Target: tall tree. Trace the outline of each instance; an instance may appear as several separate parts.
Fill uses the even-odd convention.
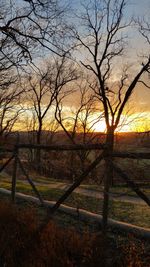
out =
[[[64,25],[64,14],[66,10],[65,6],[59,1],[46,0],[42,1],[34,0],[21,0],[17,1],[13,0],[8,0],[6,1],[2,0],[0,3],[0,89],[2,88],[1,96],[7,95],[9,99],[4,99],[9,101],[10,95],[4,93],[4,88],[7,92],[7,88],[10,83],[12,83],[13,78],[12,75],[12,69],[14,74],[17,70],[17,73],[22,74],[22,70],[28,70],[27,66],[31,65],[32,67],[35,66],[35,62],[42,54],[42,56],[48,53],[54,53],[58,55],[63,57],[67,49],[64,40],[65,36]],[[11,125],[10,124],[10,120],[7,120],[7,124]],[[45,53],[43,51],[44,48],[48,51]],[[1,112],[3,110],[4,104],[1,108]],[[16,91],[16,95],[18,94]]]
[[[34,118],[36,126],[36,142],[39,146],[41,143],[42,132],[44,123],[48,116],[52,116],[49,120],[49,125],[54,118],[54,114],[56,106],[56,99],[59,95],[63,94],[63,95],[68,93],[67,85],[71,82],[75,80],[77,77],[76,71],[73,64],[68,59],[65,55],[59,58],[57,57],[53,57],[53,60],[45,65],[41,71],[39,68],[39,72],[34,75],[30,75],[24,89],[27,93],[27,100],[29,100],[29,109],[31,109],[33,114],[34,114]],[[40,163],[40,153],[38,153],[38,160]],[[51,113],[49,112],[51,109]]]
[[[126,105],[131,97],[133,92],[135,89],[137,84],[142,78],[144,73],[148,71],[150,67],[150,58],[148,50],[147,53],[147,57],[143,58],[143,61],[140,66],[138,62],[137,63],[138,68],[130,75],[131,70],[125,67],[124,68],[122,73],[117,77],[117,81],[113,82],[117,72],[120,72],[122,62],[121,57],[125,56],[127,40],[127,32],[128,28],[131,24],[131,21],[126,22],[124,15],[125,9],[127,2],[126,0],[101,0],[103,1],[93,0],[85,3],[82,7],[82,14],[78,15],[78,20],[81,26],[72,28],[73,37],[76,38],[78,47],[80,47],[82,54],[81,65],[95,77],[96,86],[94,86],[94,91],[100,102],[103,107],[107,131],[106,136],[106,144],[108,148],[106,152],[107,156],[105,161],[106,165],[106,172],[104,190],[103,224],[103,228],[105,229],[107,224],[109,193],[109,189],[113,174],[111,162],[112,158],[111,155],[113,151],[114,143],[114,133],[119,124],[121,116],[125,109]]]

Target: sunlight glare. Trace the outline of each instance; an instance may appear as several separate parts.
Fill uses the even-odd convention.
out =
[[[104,119],[96,123],[93,127],[94,132],[105,132],[106,130],[106,124]]]
[[[122,115],[120,121],[120,123],[117,129],[116,128],[116,132],[142,132],[149,131],[150,129],[150,112],[143,112],[139,113],[136,113],[129,116],[126,116]],[[106,132],[106,124],[104,119],[102,119],[93,126],[92,130],[94,130],[94,132]]]

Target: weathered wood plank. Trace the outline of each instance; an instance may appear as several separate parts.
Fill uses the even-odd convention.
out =
[[[14,158],[13,169],[12,176],[11,191],[11,199],[14,204],[15,202],[16,187],[17,172],[18,163],[18,159],[17,155],[18,153],[18,149],[15,149],[14,154]]]
[[[80,176],[67,190],[58,200],[55,204],[51,209],[50,211],[50,215],[48,215],[48,217],[52,217],[51,216],[59,207],[68,197],[81,183],[87,176],[100,162],[104,157],[104,152],[100,154],[93,162]]]
[[[122,151],[118,152],[119,151],[114,151],[112,154],[113,157],[125,158],[140,159],[150,159],[150,153],[136,152],[126,152]]]
[[[28,144],[22,144],[20,143],[17,147],[20,149],[29,149],[27,148],[34,149],[39,149],[50,150],[63,151],[67,150],[65,151],[76,150],[90,150],[99,149],[103,149],[107,146],[104,144],[99,143],[95,144],[91,144],[85,145],[86,144],[81,144],[71,145],[73,144],[67,145],[68,144],[64,145],[60,145],[62,144],[56,145],[44,145]]]
[[[0,168],[0,172],[2,172],[5,168],[11,161],[14,157],[14,153]]]
[[[137,184],[132,181],[134,180],[131,180],[125,172],[125,171],[122,170],[116,163],[112,163],[112,164],[114,171],[120,175],[120,177],[122,177],[129,187],[135,192],[136,192],[137,195],[146,202],[147,205],[150,206],[150,199],[142,192]]]
[[[44,201],[41,195],[34,184],[32,180],[28,175],[23,166],[22,163],[18,157],[18,162],[21,169],[23,173],[27,179],[33,190],[36,195],[39,199],[42,205],[44,206]]]

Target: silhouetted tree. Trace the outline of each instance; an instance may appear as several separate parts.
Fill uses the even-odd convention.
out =
[[[64,24],[64,14],[67,8],[58,1],[50,1],[52,0],[44,1],[33,0],[27,1],[23,0],[17,1],[13,0],[3,1],[0,2],[0,85],[1,105],[3,100],[3,105],[1,108],[1,129],[11,127],[15,121],[13,118],[17,119],[17,113],[14,113],[14,107],[12,107],[11,112],[12,116],[10,116],[4,124],[4,112],[6,117],[6,109],[8,112],[8,103],[10,99],[14,100],[20,92],[15,92],[10,98],[10,91],[5,93],[4,88],[7,92],[8,87],[13,81],[12,73],[18,72],[20,80],[23,70],[30,71],[27,67],[31,66],[35,68],[35,64],[34,60],[44,55],[45,49],[50,53],[54,53],[63,57],[67,49],[67,45],[64,41],[65,37]],[[12,100],[9,104],[9,112],[10,110],[10,105],[14,105]],[[6,107],[4,109],[4,98]]]
[[[127,103],[131,97],[134,90],[137,84],[142,78],[144,73],[148,72],[150,65],[150,57],[148,54],[143,60],[141,67],[137,61],[138,70],[131,75],[131,70],[124,68],[123,72],[114,80],[116,73],[120,72],[122,63],[121,59],[124,55],[127,42],[127,36],[126,31],[131,24],[131,21],[127,22],[125,20],[124,13],[126,5],[126,0],[112,0],[102,1],[94,0],[85,3],[82,7],[81,15],[78,15],[78,19],[80,26],[72,26],[72,33],[74,38],[76,38],[78,47],[81,47],[82,55],[81,63],[83,67],[95,77],[95,82],[96,86],[93,87],[95,94],[99,99],[99,101],[103,107],[107,131],[106,144],[108,148],[106,152],[108,157],[106,159],[106,172],[104,188],[103,227],[106,229],[108,212],[109,190],[110,185],[113,178],[113,173],[111,161],[112,160],[111,155],[113,151],[114,141],[114,133],[119,124],[121,116],[125,109]]]
[[[23,110],[22,111],[21,103],[20,101],[22,92],[20,88],[19,89],[19,84],[16,76],[14,76],[12,72],[8,73],[12,76],[9,77],[6,73],[6,71],[2,72],[1,71],[0,86],[0,136],[7,136],[11,131],[18,119],[20,114]]]
[[[19,1],[10,0],[6,1],[1,1],[0,6],[1,13],[0,14],[1,23],[0,24],[0,62],[7,61],[7,68],[14,66],[24,66],[24,64],[32,62],[33,58],[39,56],[40,51],[36,49],[43,47],[47,49],[51,52],[59,54],[64,53],[64,39],[61,43],[61,35],[64,38],[65,34],[66,33],[62,34],[63,30],[63,25],[62,18],[64,14],[65,7],[59,4],[59,1],[37,1],[39,0],[31,1],[27,1],[21,0]],[[58,40],[58,36],[59,38],[59,43]]]
[[[56,99],[59,95],[64,94],[68,92],[65,88],[70,82],[74,81],[77,77],[76,71],[71,61],[70,63],[68,59],[65,55],[59,58],[54,58],[53,62],[49,63],[42,69],[37,73],[29,76],[27,82],[25,82],[25,86],[24,90],[27,92],[26,96],[29,103],[29,107],[34,115],[35,126],[36,130],[36,142],[39,146],[41,143],[42,132],[44,123],[45,121],[47,124],[47,128],[54,118],[54,114],[56,106]],[[38,151],[38,163],[40,163],[40,151]],[[49,121],[50,122],[46,121],[49,115]],[[51,109],[51,113],[49,112]]]
[[[96,99],[88,84],[84,79],[80,77],[81,81],[74,84],[71,93],[68,98],[72,97],[73,101],[73,106],[68,106],[66,111],[65,108],[66,96],[63,95],[56,98],[56,108],[55,117],[58,122],[64,131],[70,143],[75,144],[81,143],[82,144],[88,144],[93,142],[96,137],[96,134],[94,134],[94,125],[102,120],[103,114],[97,114]],[[78,156],[80,160],[81,167],[81,171],[84,172],[85,163],[89,155],[89,151],[76,151],[78,152],[70,151],[70,163],[71,175],[72,179],[77,176],[77,169],[75,165],[75,160],[76,156]]]

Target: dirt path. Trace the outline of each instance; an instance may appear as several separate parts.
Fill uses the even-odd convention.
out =
[[[114,201],[118,201],[135,204],[146,205],[146,204],[143,200],[138,197],[134,196],[129,196],[124,193],[110,193],[110,199]],[[99,199],[103,199],[103,192],[101,191],[96,190],[92,189],[92,190],[87,188],[79,187],[75,189],[75,192],[79,194],[95,198]],[[53,188],[56,189],[60,189],[65,191],[70,185],[71,184],[60,182],[38,182],[34,181],[35,187],[36,185],[38,189],[38,186],[44,186],[51,189]],[[22,183],[27,184],[29,183],[25,180],[20,180]],[[7,177],[9,176],[8,174]],[[150,194],[149,197],[150,199]]]
[[[110,199],[111,199],[115,201],[119,201],[129,203],[144,205],[146,204],[143,200],[138,197],[133,196],[129,196],[125,195],[125,193],[122,194],[118,193],[110,193]],[[101,192],[97,190],[92,190],[84,188],[79,187],[75,189],[75,192],[79,194],[95,198],[99,199],[103,199],[103,192]],[[70,185],[65,183],[59,182],[49,184],[47,183],[43,183],[35,182],[35,184],[37,187],[41,185],[42,186],[47,186],[49,188],[60,189],[65,191],[66,190],[67,190]]]

